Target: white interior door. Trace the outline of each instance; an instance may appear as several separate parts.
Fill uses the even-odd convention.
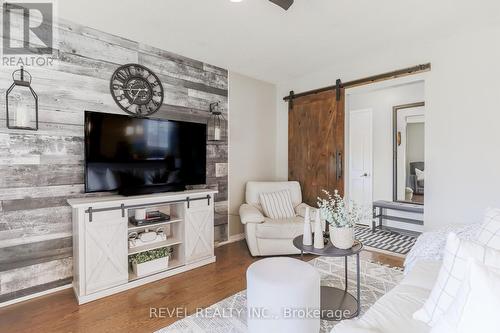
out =
[[[370,225],[371,217],[370,216],[373,198],[373,150],[372,109],[350,111],[349,116],[349,198],[366,212],[366,217],[362,224]]]

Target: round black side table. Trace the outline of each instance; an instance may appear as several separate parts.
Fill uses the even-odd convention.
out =
[[[362,243],[356,240],[353,246],[349,249],[340,249],[336,247],[329,241],[327,245],[322,249],[317,249],[312,246],[303,245],[303,235],[295,237],[293,241],[294,246],[301,251],[301,258],[303,258],[303,254],[306,253],[322,256],[335,257],[345,257],[345,290],[334,287],[326,286],[321,286],[321,319],[335,321],[354,318],[359,315],[361,306],[360,289],[360,253],[363,247]],[[348,257],[356,254],[356,268],[357,297],[355,297],[348,292]]]

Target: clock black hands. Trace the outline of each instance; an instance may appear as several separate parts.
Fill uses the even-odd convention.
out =
[[[139,116],[147,116],[153,114],[161,107],[163,100],[163,88],[159,79],[152,71],[143,66],[136,64],[128,64],[118,68],[111,77],[110,86],[111,93],[115,101],[125,112]]]

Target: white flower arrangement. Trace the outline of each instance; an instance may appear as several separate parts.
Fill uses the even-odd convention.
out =
[[[338,228],[351,228],[361,221],[363,217],[362,209],[360,209],[353,201],[349,205],[345,199],[339,195],[337,190],[335,190],[333,196],[328,191],[323,189],[322,191],[327,197],[326,199],[319,197],[317,204],[320,210],[322,217],[332,226]]]

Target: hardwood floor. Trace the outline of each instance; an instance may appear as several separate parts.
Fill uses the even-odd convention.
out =
[[[216,248],[217,263],[209,265],[140,287],[79,306],[77,305],[72,288],[0,309],[0,332],[148,332],[152,332],[176,321],[179,317],[150,318],[150,308],[164,308],[172,309],[178,307],[187,315],[200,308],[209,306],[246,288],[245,272],[249,264],[261,258],[252,258],[248,250],[245,241],[241,241]],[[364,251],[361,257],[397,267],[402,267],[403,258],[372,252]],[[314,259],[309,254],[304,260]]]
[[[423,204],[424,202],[424,195],[422,195],[414,194],[412,199],[411,201],[415,203],[419,203]]]

